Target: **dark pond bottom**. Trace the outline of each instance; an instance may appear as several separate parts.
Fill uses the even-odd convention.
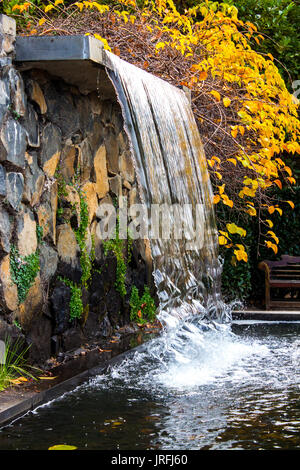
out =
[[[99,376],[71,393],[28,414],[0,431],[0,449],[47,449],[51,446],[63,443],[76,446],[80,449],[119,450],[171,449],[176,450],[201,449],[300,449],[300,323],[241,322],[233,323],[230,328],[204,330],[198,325],[186,324],[146,344],[139,352],[111,370],[104,376]]]

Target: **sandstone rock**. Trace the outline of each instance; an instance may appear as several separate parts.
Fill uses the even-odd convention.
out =
[[[20,305],[15,313],[22,327],[26,331],[30,331],[32,321],[36,319],[42,314],[43,303],[44,303],[42,286],[41,282],[40,275],[38,274],[33,284],[28,291],[25,301]]]
[[[1,248],[7,253],[11,252],[10,251],[10,241],[12,229],[12,224],[11,224],[9,215],[5,210],[4,208],[0,206],[0,242]]]
[[[30,203],[33,208],[39,201],[42,193],[45,181],[45,177],[44,174],[35,174],[37,175],[33,175],[33,190],[31,194],[31,198]]]
[[[81,213],[80,204],[80,198],[78,193],[74,187],[69,185],[67,185],[66,188],[67,195],[63,198],[65,201],[69,202],[76,211],[77,217],[78,227],[80,223],[80,211]]]
[[[56,272],[58,263],[58,255],[56,251],[51,247],[45,243],[43,243],[40,248],[40,274],[42,281],[49,282]]]
[[[45,202],[41,204],[40,204],[37,209],[36,211],[38,219],[38,223],[41,228],[42,226],[43,232],[43,238],[47,237],[48,233],[53,234],[53,223],[51,206],[49,202]]]
[[[21,203],[24,187],[24,178],[22,174],[20,173],[11,172],[7,174],[6,183],[7,181],[7,199],[11,206],[14,210],[18,211]]]
[[[57,167],[59,161],[61,150],[61,141],[62,137],[60,129],[56,126],[49,122],[44,128],[42,134],[42,144],[41,161],[41,165],[43,169],[47,176],[53,177]]]
[[[26,133],[23,127],[15,120],[10,118],[2,126],[0,135],[3,148],[0,154],[0,160],[6,160],[20,168],[25,168],[25,161],[26,139]]]
[[[120,197],[122,196],[122,179],[120,175],[117,175],[109,179],[109,181],[110,191],[119,198]]]
[[[6,172],[5,168],[1,165],[0,166],[0,196],[6,196]]]
[[[103,144],[97,151],[94,158],[94,166],[96,182],[96,191],[99,198],[103,198],[107,194],[109,190],[108,176],[107,173],[106,150],[105,146]]]
[[[82,192],[86,199],[87,205],[88,205],[89,221],[90,222],[92,221],[96,213],[98,205],[98,200],[96,191],[96,187],[95,183],[89,182],[85,183],[82,187]]]
[[[76,239],[75,235],[71,227],[67,224],[64,224],[57,227],[57,245],[58,255],[61,260],[66,263],[75,266],[77,263],[76,257],[79,250]]]
[[[80,169],[80,178],[82,182],[84,182],[89,181],[91,177],[91,173],[93,165],[93,159],[92,152],[88,139],[84,139],[81,143],[79,147]]]
[[[6,255],[1,262],[0,267],[0,288],[2,296],[2,301],[4,305],[8,310],[13,311],[17,309],[18,305],[18,293],[17,286],[12,281],[10,270],[10,259],[9,255]]]
[[[70,140],[71,139],[68,139],[61,153],[61,164],[60,166],[62,175],[63,175],[65,181],[70,181],[73,176],[74,176],[75,170],[75,162],[77,151],[77,150]]]
[[[17,234],[17,245],[19,252],[21,256],[27,256],[35,252],[37,247],[36,224],[33,213],[29,210],[25,208],[25,211],[18,214],[16,221],[17,223],[16,236]]]
[[[99,148],[103,143],[104,139],[104,127],[102,122],[99,117],[96,116],[95,120],[94,118],[93,126],[89,135],[87,138],[91,148],[92,154],[94,155]]]
[[[47,105],[45,100],[44,95],[37,81],[33,80],[29,80],[27,83],[29,92],[30,99],[33,101],[39,106],[41,114],[45,114],[47,111]]]

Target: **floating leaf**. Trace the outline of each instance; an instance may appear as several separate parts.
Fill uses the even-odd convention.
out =
[[[63,444],[58,444],[60,445],[55,445],[48,448],[48,450],[74,450],[78,448],[75,446]]]

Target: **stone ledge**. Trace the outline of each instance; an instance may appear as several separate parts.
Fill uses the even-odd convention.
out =
[[[117,365],[129,354],[133,353],[144,345],[146,341],[152,339],[152,335],[156,335],[160,332],[151,330],[142,333],[141,343],[137,346],[132,346],[132,340],[136,340],[136,334],[140,335],[142,331],[124,334],[119,343],[106,343],[110,350],[104,350],[97,347],[91,350],[85,355],[69,361],[51,369],[51,373],[58,378],[51,380],[40,381],[37,386],[35,382],[28,386],[24,386],[19,389],[6,389],[0,393],[0,426],[4,426],[21,417],[26,413],[48,402],[61,396],[65,393],[71,391],[91,378],[95,376],[106,372],[108,366]]]

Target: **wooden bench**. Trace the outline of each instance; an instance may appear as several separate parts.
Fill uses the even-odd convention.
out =
[[[300,298],[299,294],[300,284],[300,257],[295,257],[287,255],[283,255],[279,261],[271,261],[265,260],[258,264],[258,268],[265,271],[265,307],[268,311],[271,307],[290,308],[300,308]],[[285,289],[285,294],[283,299],[272,299],[271,293],[271,289]]]

